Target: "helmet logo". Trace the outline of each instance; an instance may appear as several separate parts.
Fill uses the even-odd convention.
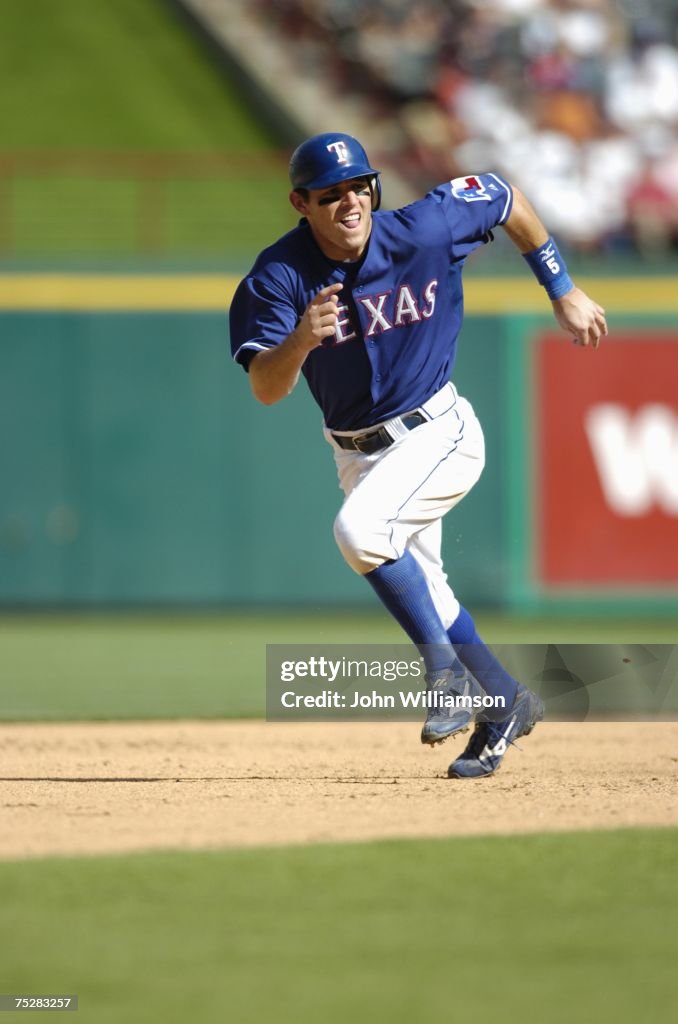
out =
[[[346,144],[343,140],[338,140],[327,145],[327,150],[335,153],[338,163],[343,164],[348,163],[348,152]]]

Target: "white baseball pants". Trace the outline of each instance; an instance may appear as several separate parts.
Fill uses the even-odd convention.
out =
[[[457,619],[460,605],[448,583],[441,559],[442,517],[466,495],[480,477],[485,461],[483,432],[470,403],[458,395],[450,382],[419,410],[428,420],[409,432],[397,418],[383,424],[391,435],[397,438],[391,446],[371,455],[340,448],[326,428],[324,434],[334,451],[340,485],[346,497],[334,523],[335,539],[345,560],[360,575],[366,574],[384,562],[400,558],[408,547],[424,570],[435,607],[446,629]],[[363,431],[336,433],[360,435]]]

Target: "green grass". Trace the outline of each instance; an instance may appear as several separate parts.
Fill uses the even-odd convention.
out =
[[[0,122],[3,126],[1,145],[4,150],[70,149],[163,151],[269,149],[273,141],[246,107],[236,88],[205,57],[204,50],[162,0],[0,0]]]
[[[399,644],[407,642],[398,627],[384,614],[319,613],[310,611],[282,614],[111,615],[107,616],[25,615],[0,617],[0,720],[63,720],[262,716],[265,704],[265,644]],[[478,617],[482,635],[494,643],[676,643],[676,629],[672,623],[575,620],[520,620]]]
[[[0,892],[5,930],[12,938],[3,947],[2,986],[4,992],[78,993],[83,1021],[172,1024],[184,1021],[293,1024],[308,1022],[409,1024],[426,1020],[474,1021],[499,1016],[504,1023],[570,1024],[574,1021],[643,1024],[669,1018],[678,996],[675,967],[678,950],[677,830],[657,830],[563,835],[400,842],[304,848],[43,861],[0,864]]]
[[[204,49],[163,0],[0,0],[0,153],[124,152],[129,153],[231,153],[239,158],[233,169],[195,178],[176,173],[148,196],[149,178],[144,171],[115,173],[105,164],[101,170],[25,170],[5,181],[0,175],[0,254],[22,257],[88,254],[126,257],[137,253],[250,256],[295,223],[287,200],[284,167],[251,168],[244,154],[272,153],[278,144],[250,109],[240,90],[207,58]],[[144,221],[160,217],[160,227],[145,233]]]
[[[321,643],[401,641],[396,627],[382,617],[318,616],[311,613],[294,615],[93,616],[89,617],[47,616],[6,617],[0,620],[1,676],[0,719],[64,719],[210,717],[255,717],[264,714],[265,644],[270,643]]]
[[[144,177],[56,173],[44,178],[33,175],[17,179],[12,187],[11,222],[11,250],[15,257],[39,256],[46,258],[85,255],[123,259],[136,255],[175,258],[198,256],[215,260],[226,260],[229,268],[234,261],[244,271],[257,252],[293,226],[292,207],[288,204],[284,169],[251,173],[242,167],[220,176],[155,180],[150,186],[154,198],[148,201],[149,185]]]

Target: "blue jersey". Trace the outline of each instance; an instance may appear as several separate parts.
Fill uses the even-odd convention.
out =
[[[456,179],[436,188],[419,201],[401,209],[374,213],[370,237],[364,256],[354,264],[331,261],[321,252],[306,221],[261,253],[250,273],[239,284],[230,309],[230,332],[233,355],[246,369],[256,352],[280,344],[296,328],[311,299],[325,286],[342,281],[335,336],[309,353],[301,369],[330,429],[350,431],[368,427],[419,407],[450,380],[463,316],[462,267],[467,255],[490,238],[491,228],[504,223],[512,208],[511,186],[492,173]]]

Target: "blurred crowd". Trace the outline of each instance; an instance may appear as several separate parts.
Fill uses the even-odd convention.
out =
[[[344,96],[368,103],[377,146],[396,160],[402,174],[419,190],[456,175],[495,169],[525,190],[553,232],[582,252],[634,251],[649,257],[678,251],[678,4],[671,0],[370,0],[256,0],[256,8],[285,38],[297,55],[301,74],[325,73]]]

